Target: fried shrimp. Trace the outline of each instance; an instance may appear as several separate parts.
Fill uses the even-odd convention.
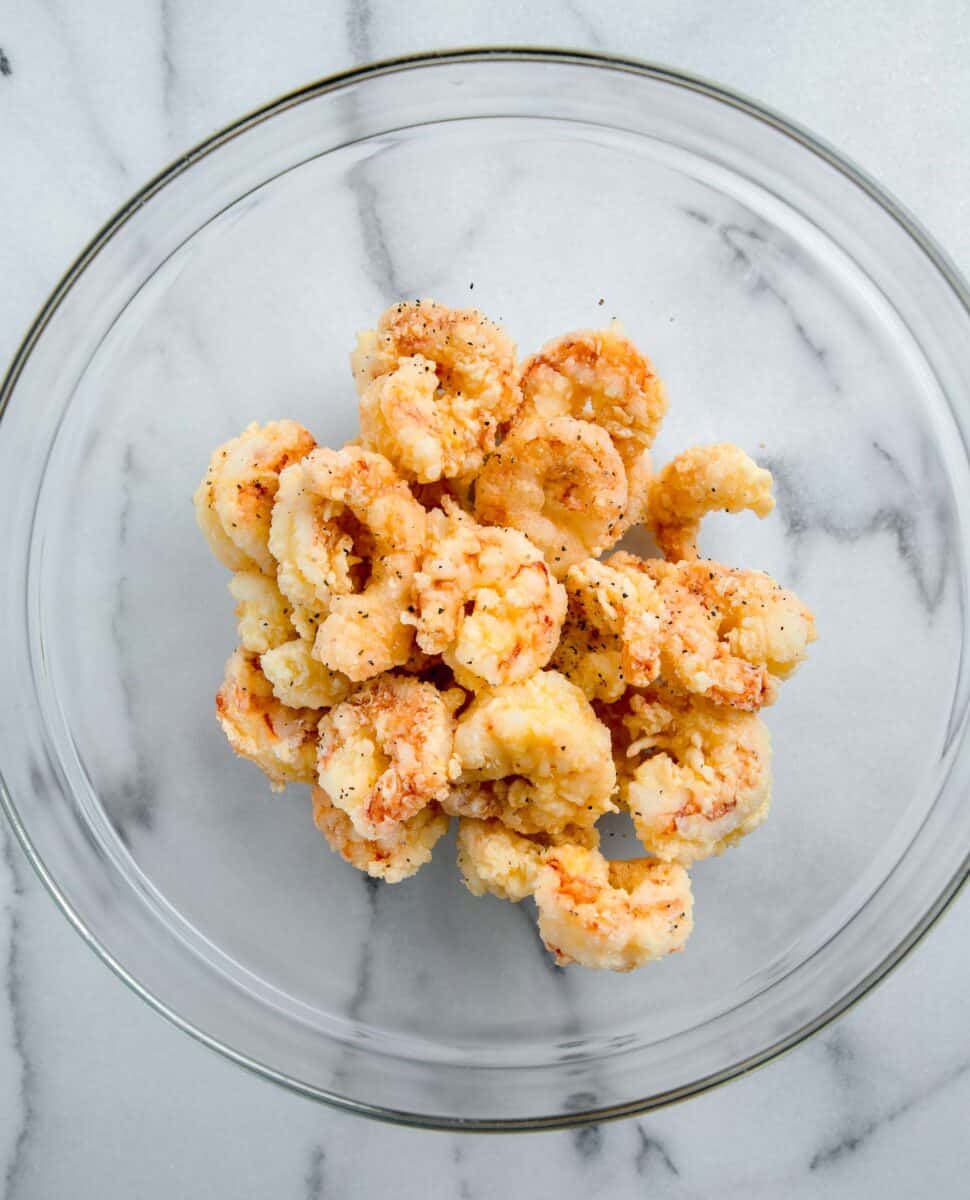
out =
[[[331,670],[312,656],[310,642],[300,638],[293,638],[263,653],[260,661],[263,673],[270,682],[275,696],[284,704],[292,708],[307,707],[317,709],[327,709],[343,700],[350,690],[350,681],[344,676]]]
[[[414,874],[431,859],[433,847],[447,832],[449,821],[437,804],[431,803],[395,827],[391,835],[381,840],[365,838],[356,830],[349,816],[333,804],[323,787],[314,786],[312,793],[314,822],[332,849],[351,865],[370,876],[390,884],[398,883]]]
[[[385,454],[407,477],[422,482],[474,475],[494,448],[500,427],[511,419],[520,405],[515,346],[501,329],[476,310],[452,310],[427,299],[390,307],[381,317],[376,331],[361,332],[351,362],[360,397],[361,429],[365,444]]]
[[[755,714],[718,706],[700,698],[689,698],[654,689],[631,697],[623,718],[629,740],[626,755],[627,765],[621,769],[621,798],[630,811],[637,835],[646,849],[660,859],[689,865],[696,860],[719,854],[762,823],[769,810],[771,795],[771,753],[768,729]]]
[[[589,968],[628,971],[682,949],[693,927],[691,883],[683,866],[646,859],[610,863],[598,852],[569,844],[548,851],[537,874],[534,893],[539,916],[539,935],[560,966],[575,962]]]
[[[472,818],[462,818],[457,829],[458,865],[467,888],[475,897],[489,894],[517,903],[533,893],[544,848],[528,838],[509,829],[500,820],[476,820]]]
[[[628,503],[627,478],[624,464],[605,429],[586,421],[563,415],[546,421],[528,420],[516,423],[478,476],[475,488],[475,512],[478,520],[488,525],[512,527],[521,531],[542,551],[554,575],[560,579],[573,563],[598,554],[613,545],[623,531],[623,519]]]
[[[660,673],[671,688],[736,708],[753,711],[775,700],[779,682],[789,676],[806,656],[807,645],[816,639],[814,617],[799,599],[762,572],[735,569],[713,562],[682,562],[674,564],[656,560],[643,561],[621,552],[608,559],[609,565],[646,573],[656,582],[665,611]]]
[[[466,886],[474,896],[488,894],[517,903],[534,892],[540,865],[549,847],[565,844],[578,844],[588,849],[596,849],[600,843],[595,827],[584,828],[568,827],[553,839],[548,835],[525,836],[508,829],[499,819],[482,820],[466,817],[459,822],[457,839],[459,868]]]
[[[212,456],[207,472],[194,495],[196,519],[216,557],[231,570],[238,571],[256,567],[268,574],[275,574],[276,566],[268,546],[270,520],[281,470],[300,460],[314,448],[315,440],[303,426],[292,420],[271,421],[263,426],[253,422],[237,437],[218,447]]]
[[[565,582],[568,598],[568,610],[559,644],[550,664],[581,688],[590,700],[614,701],[620,697],[628,686],[644,687],[653,682],[659,674],[664,610],[658,589],[652,580],[641,572],[589,559],[573,566],[567,574]]]
[[[339,452],[321,447],[283,474],[272,520],[270,546],[279,563],[279,586],[294,606],[294,623],[303,637],[315,636],[314,655],[331,669],[359,682],[408,661],[413,647],[413,632],[400,618],[410,602],[414,573],[424,541],[425,513],[389,462],[381,455],[349,445]]]
[[[587,419],[603,427],[612,439],[628,469],[653,442],[667,409],[667,401],[663,385],[650,363],[624,334],[620,325],[614,322],[609,328],[596,331],[579,331],[551,341],[524,365],[521,380],[525,413],[535,413],[544,420],[564,415]]]
[[[627,467],[628,503],[620,531],[621,535],[631,528],[646,522],[650,487],[654,475],[651,452],[644,449]]]
[[[256,654],[262,654],[293,638],[296,633],[291,620],[291,607],[279,590],[276,580],[257,570],[243,570],[233,575],[228,586],[231,594],[238,601],[235,610],[240,641],[243,649]]]
[[[433,801],[439,801],[447,794],[450,781],[458,775],[458,762],[453,756],[454,723],[446,703],[433,685],[410,676],[390,673],[364,684],[322,718],[319,729],[318,781],[338,808],[347,814],[358,834],[368,840],[385,840],[394,834],[395,828]]]
[[[315,778],[317,730],[321,712],[310,708],[288,708],[276,698],[269,682],[261,670],[256,656],[237,649],[227,662],[224,681],[216,696],[217,716],[229,742],[236,753],[256,763],[269,778],[274,790],[280,790],[288,782],[312,783]]]
[[[565,590],[553,577],[541,553],[520,531],[482,526],[462,512],[454,502],[446,499],[443,508],[428,515],[428,546],[415,579],[416,611],[405,618],[416,626],[418,645],[428,654],[439,654],[455,672],[458,683],[473,689],[485,682],[494,685],[524,679],[546,665],[555,648],[566,610]]]
[[[608,730],[600,723],[581,690],[555,671],[542,671],[520,682],[484,689],[458,719],[454,748],[461,765],[461,776],[449,802],[462,806],[469,815],[497,816],[510,828],[521,833],[559,833],[569,826],[590,827],[603,813],[617,810],[611,799],[616,780]],[[463,792],[470,792],[478,812],[463,797]]]
[[[804,658],[816,632],[811,611],[766,575],[700,560],[697,543],[704,517],[719,510],[767,515],[773,507],[771,475],[731,443],[691,447],[654,474],[650,450],[668,408],[663,382],[618,325],[556,337],[521,365],[506,332],[478,312],[422,300],[394,305],[359,336],[350,360],[359,399],[360,435],[339,450],[322,447],[295,421],[254,424],[216,451],[194,497],[198,521],[214,553],[231,569],[239,640],[216,698],[218,719],[235,751],[260,765],[277,791],[290,781],[311,784],[314,821],[335,853],[372,878],[394,884],[416,873],[456,818],[458,868],[471,895],[536,903],[540,936],[558,963],[627,971],[682,948],[693,926],[689,865],[732,846],[766,819],[771,797],[771,740],[757,713]],[[618,812],[648,858],[610,862],[601,851],[602,816]],[[634,528],[637,540],[659,546],[647,560],[613,549]]]
[[[671,561],[698,559],[697,536],[702,518],[710,512],[721,511],[736,513],[746,509],[763,518],[773,510],[772,477],[769,471],[761,468],[740,448],[729,443],[689,448],[669,462],[652,481],[649,487],[647,521],[665,558]]]

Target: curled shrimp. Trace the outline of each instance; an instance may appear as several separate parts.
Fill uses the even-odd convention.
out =
[[[466,887],[475,897],[488,894],[516,903],[534,893],[539,869],[548,846],[567,843],[580,844],[590,849],[598,848],[599,838],[595,827],[581,828],[569,827],[554,839],[545,834],[528,837],[509,829],[498,819],[479,820],[464,816],[460,821],[457,835],[458,863]]]
[[[245,570],[234,573],[228,586],[231,594],[238,601],[235,610],[241,647],[249,652],[261,654],[292,639],[296,634],[291,618],[291,607],[279,590],[275,577],[271,577],[258,570]]]
[[[598,851],[568,844],[548,850],[537,873],[534,894],[539,916],[539,933],[558,965],[576,963],[589,968],[628,971],[682,949],[693,927],[692,896],[688,874],[681,865],[650,860],[608,861]]]
[[[666,563],[659,560],[642,561],[623,553],[612,556],[608,563],[648,574],[656,582],[665,610],[660,672],[671,689],[706,697],[716,703],[752,711],[775,700],[780,681],[788,677],[805,658],[807,647],[816,637],[813,614],[799,599],[762,572],[735,569],[713,562]]]
[[[516,423],[484,467],[475,484],[475,514],[482,523],[519,529],[542,551],[554,575],[560,579],[572,564],[598,554],[614,544],[623,531],[623,520],[628,504],[627,478],[624,464],[605,430],[589,422],[564,415],[544,422],[529,420]]]
[[[314,655],[330,668],[357,682],[409,661],[413,646],[413,631],[400,620],[410,601],[414,574],[425,535],[425,512],[385,457],[352,445],[338,451],[322,447],[282,474],[272,521],[269,544],[278,561],[280,588],[294,606],[293,621],[302,637],[314,637]]]
[[[521,402],[514,345],[501,328],[475,310],[452,310],[428,299],[392,306],[381,317],[376,331],[361,332],[351,363],[360,396],[361,431],[365,444],[385,454],[407,477],[422,482],[474,475],[495,445],[500,426],[511,419]]]
[[[274,695],[284,704],[292,708],[308,707],[321,710],[329,708],[343,700],[350,690],[350,681],[344,676],[331,670],[312,656],[310,643],[300,638],[292,638],[262,653],[260,661],[262,671],[271,684]]]
[[[659,676],[664,609],[656,583],[641,572],[589,559],[570,568],[565,581],[568,598],[568,610],[559,644],[550,664],[580,687],[590,700],[615,701],[630,686],[641,687],[649,685]]]
[[[763,518],[773,510],[772,477],[769,471],[761,468],[740,448],[729,443],[689,448],[669,462],[652,481],[649,488],[647,521],[665,558],[672,561],[698,559],[697,538],[702,518],[710,512],[721,511],[736,513],[746,509]]]
[[[358,834],[369,840],[385,840],[393,835],[395,828],[433,801],[440,801],[447,793],[450,781],[458,772],[457,760],[453,759],[454,721],[444,700],[434,686],[410,676],[390,673],[364,684],[322,718],[319,729],[318,781],[336,806],[347,814]]]
[[[479,816],[498,816],[507,826],[520,833],[558,833],[570,826],[589,827],[604,813],[617,810],[611,799],[616,779],[608,730],[601,724],[582,692],[557,671],[541,671],[522,681],[482,690],[458,719],[454,745],[462,773],[447,802]]]
[[[224,681],[216,696],[217,717],[234,752],[257,764],[269,778],[274,790],[280,790],[288,782],[312,783],[316,776],[317,727],[322,713],[310,708],[289,708],[277,699],[255,656],[237,649],[227,662]]]
[[[280,473],[286,466],[300,460],[314,448],[315,442],[311,434],[294,420],[272,421],[263,426],[253,422],[237,437],[218,447],[213,454],[205,476],[194,494],[196,519],[216,557],[232,571],[248,570],[255,567],[268,574],[275,574],[276,566],[268,546],[270,520]]]
[[[654,689],[631,696],[623,720],[628,741],[625,766],[621,768],[621,796],[632,817],[636,833],[647,851],[663,860],[689,865],[694,861],[718,854],[757,827],[767,817],[771,796],[771,750],[768,729],[755,714],[718,706],[698,697],[689,698]]]
[[[449,821],[438,805],[431,803],[406,820],[396,825],[392,833],[382,839],[369,839],[358,833],[348,815],[331,801],[325,789],[315,785],[312,792],[314,822],[332,849],[351,865],[370,876],[390,884],[398,883],[414,874],[431,859],[433,847],[447,832]]]
[[[428,654],[440,654],[456,675],[457,683],[473,689],[485,682],[494,685],[524,679],[545,665],[555,649],[566,608],[565,590],[553,577],[540,551],[519,531],[482,526],[462,512],[454,502],[445,499],[444,508],[428,514],[428,546],[415,579],[415,611],[406,618],[416,625],[418,645]]]
[[[663,385],[649,361],[626,336],[619,324],[615,322],[609,327],[598,331],[587,330],[565,335],[548,343],[542,350],[527,361],[522,371],[521,384],[525,404],[523,412],[535,412],[542,419],[565,415],[588,419],[603,427],[612,439],[624,462],[629,468],[653,442],[667,409],[667,401]]]

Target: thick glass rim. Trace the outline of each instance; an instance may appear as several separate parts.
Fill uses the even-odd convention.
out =
[[[875,201],[917,245],[941,276],[970,318],[970,288],[953,262],[915,218],[860,167],[800,125],[739,92],[700,76],[656,63],[594,52],[526,46],[495,46],[436,51],[378,61],[326,77],[285,94],[243,116],[194,146],[147,182],[100,229],[65,272],[25,334],[0,385],[0,422],[32,350],[75,283],[103,248],[140,208],[172,181],[226,143],[292,107],[351,84],[386,75],[457,62],[515,61],[547,64],[560,62],[594,69],[620,71],[704,95],[777,130],[831,166]],[[777,1058],[832,1022],[863,998],[906,957],[950,905],[970,876],[970,850],[925,914],[878,965],[823,1012],[791,1034],[721,1070],[683,1086],[622,1104],[543,1117],[466,1119],[440,1114],[426,1115],[360,1102],[291,1078],[199,1029],[141,984],[90,931],[61,890],[36,849],[0,773],[0,805],[27,858],[57,906],[90,948],[132,991],[175,1026],[240,1066],[292,1092],[339,1109],[394,1124],[429,1129],[488,1133],[563,1129],[646,1113],[706,1092]]]

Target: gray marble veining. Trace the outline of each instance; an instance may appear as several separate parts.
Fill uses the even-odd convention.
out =
[[[222,1061],[162,1022],[104,970],[56,911],[6,828],[0,831],[0,1191],[3,1200],[171,1195],[349,1197],[615,1196],[859,1197],[962,1196],[970,1168],[965,1116],[970,1109],[970,1047],[963,999],[970,979],[970,911],[965,898],[881,988],[835,1026],[764,1070],[681,1106],[618,1124],[511,1139],[430,1134],[368,1124],[286,1094]],[[112,0],[100,6],[14,5],[0,30],[0,132],[4,169],[0,352],[8,358],[35,310],[87,237],[148,176],[213,128],[282,91],[361,60],[439,45],[493,41],[573,44],[654,58],[723,79],[790,112],[858,157],[925,217],[967,271],[970,267],[970,160],[953,142],[966,126],[968,33],[962,4],[947,0],[919,21],[901,5],[877,19],[862,6],[803,6],[754,0],[733,11],[707,3],[596,6],[569,0],[482,14],[423,0],[404,13],[388,0],[345,0],[328,8],[301,0],[269,18],[258,0],[197,6],[174,0],[138,8]],[[888,537],[921,607],[934,613],[947,587],[946,556],[927,552],[934,513],[914,514],[909,499],[919,461],[899,461],[874,429],[867,445],[850,448],[879,484],[875,506],[851,515],[818,504],[801,486],[797,458],[778,453],[772,460],[795,580],[813,538],[823,536],[850,547]],[[692,211],[728,270],[789,328],[832,403],[845,395],[838,355],[772,271],[774,253],[757,228]],[[372,159],[361,163],[352,189],[377,291],[401,295],[418,285],[383,214]],[[151,782],[156,765],[137,755],[119,773],[117,805],[135,837],[152,820]],[[352,1012],[366,1012],[372,967],[370,939],[364,939],[353,983]],[[570,978],[550,968],[551,988],[568,1044]],[[117,653],[124,660],[125,583],[115,596]],[[380,922],[380,891],[362,882],[368,925]],[[919,70],[900,71],[901,46],[918,56]],[[885,81],[892,80],[892,120],[885,120]],[[138,472],[137,451],[127,449],[127,471]],[[926,165],[946,163],[945,182]]]
[[[12,1132],[12,1142],[6,1163],[4,1196],[12,1196],[22,1174],[34,1116],[34,1086],[33,1069],[27,1040],[24,983],[21,960],[22,919],[20,910],[23,890],[19,875],[27,868],[15,846],[12,832],[4,826],[0,831],[8,916],[6,932],[6,956],[0,963],[0,978],[8,1015],[12,1062],[8,1076],[15,1099],[10,1110],[8,1127]]]

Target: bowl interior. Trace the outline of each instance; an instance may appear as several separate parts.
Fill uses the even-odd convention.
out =
[[[784,1036],[847,993],[867,966],[844,934],[913,853],[949,767],[964,628],[966,478],[942,347],[917,327],[872,263],[888,261],[881,229],[863,238],[833,190],[835,170],[799,146],[813,190],[747,136],[740,113],[736,160],[725,162],[722,101],[683,91],[684,115],[667,113],[675,82],[649,81],[664,101],[638,90],[641,126],[630,129],[610,71],[586,65],[596,103],[616,110],[559,113],[554,96],[515,76],[525,111],[493,111],[484,64],[466,63],[437,79],[425,118],[340,89],[302,102],[320,110],[287,141],[285,112],[188,168],[201,178],[191,195],[157,194],[152,226],[124,225],[114,237],[101,293],[64,303],[48,336],[72,350],[27,388],[47,386],[40,428],[50,429],[28,533],[28,636],[49,822],[73,828],[75,873],[64,888],[124,967],[141,980],[149,954],[181,964],[151,988],[207,1035],[308,1087],[367,1103],[463,1117],[525,1118],[639,1099],[717,1073],[725,1057]],[[821,640],[767,717],[775,747],[775,801],[770,821],[737,849],[693,869],[696,928],[684,954],[626,977],[554,968],[537,940],[531,906],[472,899],[460,883],[450,837],[421,874],[397,887],[376,886],[332,855],[312,824],[307,788],[273,796],[258,770],[232,757],[214,719],[212,698],[235,640],[227,573],[211,559],[194,524],[191,495],[213,447],[250,421],[292,416],[334,446],[355,435],[355,395],[347,361],[355,334],[393,300],[429,295],[452,305],[475,304],[504,323],[525,355],[555,333],[619,317],[668,382],[671,405],[654,460],[699,442],[736,441],[774,471],[779,507],[770,519],[711,517],[702,544],[712,558],[768,570],[815,609]],[[606,822],[605,851],[615,858],[636,852],[625,821]],[[460,1073],[505,1067],[503,1084],[463,1085]],[[894,264],[899,296],[923,285]],[[10,789],[30,833],[32,800]],[[467,111],[450,111],[451,89],[462,89]],[[198,1001],[194,976],[205,974],[208,1000]]]

